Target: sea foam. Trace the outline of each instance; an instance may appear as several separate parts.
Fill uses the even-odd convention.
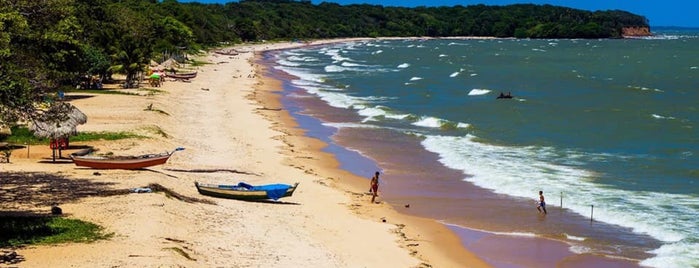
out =
[[[346,68],[340,66],[334,65],[329,65],[324,67],[325,71],[329,73],[336,72],[342,72],[346,70]]]
[[[412,123],[413,125],[418,126],[432,128],[437,128],[441,127],[444,121],[441,119],[433,117],[422,117],[417,121]]]
[[[635,233],[647,234],[665,243],[658,257],[643,262],[660,267],[681,267],[683,263],[698,264],[699,260],[683,251],[690,247],[699,248],[699,242],[688,234],[699,233],[694,220],[699,217],[699,199],[689,195],[631,191],[600,186],[594,183],[595,174],[573,166],[550,163],[548,159],[559,158],[561,162],[574,162],[581,158],[596,158],[603,159],[618,156],[614,155],[591,155],[587,153],[571,151],[564,154],[556,153],[551,148],[530,146],[526,147],[507,147],[476,142],[476,137],[471,135],[462,137],[426,135],[422,143],[427,150],[439,154],[441,164],[464,172],[464,180],[497,193],[526,198],[538,191],[538,185],[546,185],[549,192],[560,192],[567,196],[566,208],[584,216],[590,214],[590,204],[595,205],[595,219],[612,224],[631,228]],[[669,204],[663,208],[667,213],[657,213],[657,204]],[[684,246],[672,246],[682,242]],[[577,156],[569,160],[568,155]]]
[[[664,116],[656,114],[651,114],[652,117],[656,119],[663,119],[670,120],[675,119],[675,117],[669,116]]]
[[[280,60],[279,59],[278,64],[285,66],[290,66],[294,67],[299,66],[302,64],[286,60]]]
[[[469,91],[468,95],[470,96],[474,96],[483,95],[487,94],[491,92],[491,90],[485,89],[473,89]]]

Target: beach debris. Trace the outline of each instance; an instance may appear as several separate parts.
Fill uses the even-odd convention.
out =
[[[96,176],[101,176],[101,173],[99,172],[93,172],[93,175]]]
[[[140,187],[138,188],[134,188],[130,190],[134,193],[149,193],[153,192],[153,190],[147,187]]]
[[[201,203],[215,205],[216,203],[210,200],[204,199],[195,198],[182,195],[171,190],[159,184],[153,183],[152,183],[147,186],[142,188],[148,188],[152,189],[152,191],[156,192],[160,192],[164,193],[166,197],[171,198],[188,203]]]
[[[283,109],[279,108],[273,108],[263,107],[261,108],[257,108],[257,110],[261,110],[274,111],[280,111]]]
[[[167,248],[162,248],[165,250],[171,250],[175,252],[185,258],[191,261],[196,261],[196,259],[192,257],[186,252],[181,248],[177,247],[169,247]]]
[[[381,217],[381,221],[385,223],[386,222],[386,218],[385,217]]]
[[[84,156],[89,154],[94,151],[94,148],[90,147],[88,147],[74,152],[69,155],[74,156]]]
[[[168,241],[179,243],[185,243],[186,241],[180,239],[176,239],[167,237],[163,238]]]
[[[208,88],[201,88],[201,90],[206,91],[210,91],[210,89]]]
[[[405,207],[405,208],[409,208],[410,206],[410,204],[406,204]]]
[[[57,204],[53,204],[51,208],[51,214],[54,215],[62,215],[62,210]]]
[[[17,251],[2,250],[4,251],[0,251],[0,263],[12,264],[16,264],[25,260],[24,259],[21,255],[19,255],[15,252]]]
[[[201,173],[210,173],[225,172],[239,174],[240,174],[260,176],[262,175],[246,171],[241,171],[234,169],[223,169],[219,168],[213,169],[182,169],[168,168],[164,168],[165,170],[177,172]]]

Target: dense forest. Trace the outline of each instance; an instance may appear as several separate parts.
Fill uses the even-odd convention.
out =
[[[112,73],[123,73],[130,81],[152,61],[221,44],[270,40],[289,40],[346,37],[465,36],[484,36],[530,38],[620,38],[623,26],[649,27],[647,18],[619,10],[593,12],[548,5],[523,4],[504,6],[475,5],[471,6],[403,8],[374,5],[340,5],[332,3],[313,4],[309,1],[277,0],[251,0],[221,4],[181,3],[174,0],[0,0],[0,122],[9,122],[37,114],[36,103],[44,100],[47,93],[55,92],[62,85],[74,86],[81,77],[96,76],[108,79]]]

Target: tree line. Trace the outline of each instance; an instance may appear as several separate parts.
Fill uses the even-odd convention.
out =
[[[489,6],[483,5],[444,7],[423,7],[409,8],[362,4],[344,6],[325,2],[315,6],[308,1],[274,0],[249,0],[224,5],[220,11],[225,17],[230,18],[230,28],[244,41],[263,39],[292,38],[332,38],[336,37],[423,36],[435,37],[458,36],[482,36],[532,38],[608,38],[621,37],[621,28],[629,26],[649,26],[646,18],[623,11],[598,11],[594,12],[549,5],[519,4],[504,6]]]
[[[505,6],[488,6],[484,5],[441,7],[388,7],[366,4],[344,5],[324,2],[316,5],[307,0],[247,0],[222,4],[180,3],[175,0],[0,0],[0,122],[8,122],[37,113],[36,103],[44,101],[46,95],[55,92],[62,85],[75,85],[80,77],[97,76],[108,79],[112,73],[124,73],[129,82],[154,59],[159,61],[187,52],[191,53],[224,43],[251,42],[265,40],[283,40],[352,37],[397,37],[420,36],[436,37],[459,36],[482,36],[532,38],[620,38],[622,27],[649,27],[645,17],[618,10],[593,12],[548,5],[521,4]]]

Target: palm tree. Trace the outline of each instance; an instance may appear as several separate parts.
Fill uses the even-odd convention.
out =
[[[126,75],[126,88],[130,88],[134,83],[139,73],[145,70],[151,58],[155,31],[151,22],[142,14],[125,7],[119,6],[115,6],[112,11],[114,23],[112,31],[109,33],[114,41],[110,49],[112,65],[108,70],[117,73],[121,73]]]
[[[119,47],[113,47],[112,50],[115,51],[111,56],[113,64],[108,70],[114,73],[121,73],[126,75],[126,79],[125,88],[131,88],[137,78],[139,73],[145,70],[149,62],[151,52],[149,47],[144,47],[137,45],[138,41],[130,41],[124,40],[124,42],[120,42]]]

